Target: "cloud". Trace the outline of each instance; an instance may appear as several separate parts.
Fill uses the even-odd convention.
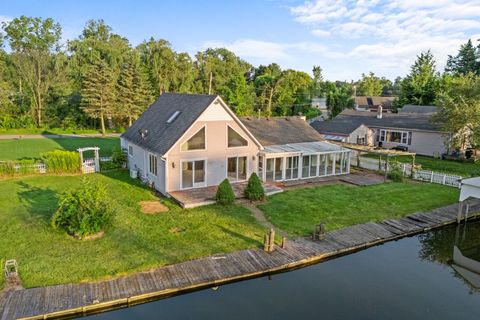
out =
[[[421,51],[431,49],[437,60],[439,68],[442,69],[448,54],[455,54],[459,46],[474,35],[480,33],[480,2],[472,0],[375,0],[371,1],[339,0],[317,0],[308,1],[290,8],[290,12],[295,21],[306,26],[312,34],[325,44],[320,38],[328,37],[335,40],[336,45],[341,44],[334,50],[342,52],[351,59],[361,62],[367,62],[372,68],[395,69],[403,72],[407,71],[410,64]],[[324,52],[328,54],[333,52],[331,45],[326,45]]]

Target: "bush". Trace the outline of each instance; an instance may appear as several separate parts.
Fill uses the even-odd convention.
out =
[[[264,199],[265,195],[265,193],[261,182],[256,173],[252,173],[248,181],[247,187],[246,187],[244,191],[244,195],[247,199],[255,201]]]
[[[38,161],[30,159],[24,159],[26,160],[6,161],[0,161],[0,176],[18,176],[31,174],[38,173],[38,169],[37,169],[36,165]]]
[[[216,199],[217,203],[224,205],[230,204],[234,203],[235,199],[235,195],[233,191],[232,187],[228,179],[226,179],[222,181],[222,182],[218,187],[216,195]]]
[[[404,182],[405,177],[404,176],[402,169],[402,165],[400,162],[396,161],[393,161],[389,164],[390,168],[390,169],[387,175],[387,177],[391,180],[395,182]]]
[[[81,186],[78,190],[64,192],[60,197],[57,210],[52,217],[51,222],[53,227],[65,230],[68,234],[77,236],[81,238],[102,231],[108,223],[112,215],[112,211],[108,196],[104,185],[97,182],[93,182],[84,178]]]
[[[44,153],[41,154],[41,160],[45,163],[47,172],[50,173],[60,174],[65,173],[77,173],[81,172],[80,154],[78,152],[58,150]]]
[[[120,168],[126,163],[127,159],[127,155],[121,149],[117,149],[113,151],[112,156],[112,163],[116,165],[117,165],[118,168]]]

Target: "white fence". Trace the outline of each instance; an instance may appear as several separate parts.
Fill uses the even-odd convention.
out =
[[[436,172],[428,170],[413,170],[413,176],[412,173],[412,165],[407,163],[401,163],[403,174],[416,180],[439,184],[455,187],[460,187],[460,183],[463,178],[462,176],[452,175],[444,173]],[[372,158],[363,157],[359,157],[355,154],[353,154],[351,162],[352,166],[358,166],[365,169],[377,171],[385,171],[386,161]],[[389,171],[391,168],[389,165]]]

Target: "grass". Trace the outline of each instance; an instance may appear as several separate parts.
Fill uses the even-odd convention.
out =
[[[58,149],[63,150],[74,151],[80,147],[96,146],[100,148],[100,156],[107,156],[111,155],[113,150],[120,147],[119,137],[106,137],[104,138],[56,138],[52,139],[48,138],[30,139],[16,139],[0,140],[0,160],[15,160],[27,158],[39,158],[41,153]],[[84,153],[86,157],[93,156],[93,154]]]
[[[170,208],[170,212],[151,215],[141,213],[138,201],[157,199],[151,192],[128,177],[128,172],[115,171],[103,175],[94,173],[88,177],[106,184],[114,205],[115,215],[111,226],[107,228],[105,237],[94,240],[77,240],[50,226],[50,218],[56,207],[59,193],[79,185],[82,176],[46,176],[4,180],[0,185],[0,258],[7,259],[16,258],[19,265],[19,270],[24,286],[29,287],[102,279],[115,276],[218,253],[259,246],[266,230],[259,225],[247,209],[238,205],[224,206],[213,205],[187,210],[181,209],[167,200],[163,200]]]
[[[98,129],[73,129],[51,128],[20,128],[18,129],[0,129],[0,135],[11,135],[34,134],[98,134],[102,131]],[[112,130],[107,130],[108,133],[113,132]]]
[[[299,235],[304,236],[312,233],[315,225],[325,221],[327,230],[331,230],[371,221],[378,221],[391,218],[398,218],[414,212],[432,209],[453,203],[458,200],[458,190],[454,188],[440,185],[408,182],[409,183],[390,183],[371,186],[361,187],[340,184],[310,188],[295,189],[270,197],[266,203],[258,206],[265,214],[270,222],[292,235]]]
[[[463,176],[463,177],[478,176],[480,175],[480,162],[474,163],[463,162],[450,160],[443,160],[431,157],[425,156],[417,155],[415,159],[416,164],[421,164],[422,169],[445,173]],[[412,160],[411,156],[399,156],[390,158],[393,160],[397,160],[403,163],[407,163],[411,164]],[[362,155],[372,158],[378,159],[378,155],[372,154]]]

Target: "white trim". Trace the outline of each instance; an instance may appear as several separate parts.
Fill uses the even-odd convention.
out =
[[[207,126],[205,123],[204,125],[192,134],[180,144],[180,152],[183,153],[194,152],[203,151],[207,151]],[[205,142],[205,147],[206,148],[202,149],[182,150],[182,146],[186,143],[194,136],[200,131],[205,128],[205,133],[204,131],[205,139],[204,144]]]
[[[150,175],[154,176],[156,179],[158,176],[158,158],[156,154],[149,152],[148,153],[147,157],[148,161],[148,165],[147,174]],[[151,172],[151,160],[150,156],[153,156],[155,159],[155,171],[157,172]]]
[[[180,180],[180,190],[185,190],[199,188],[206,187],[207,185],[207,167],[208,163],[207,158],[196,158],[192,159],[186,159],[180,160],[180,166],[179,170]],[[203,185],[201,185],[195,186],[194,179],[194,175],[195,169],[193,164],[192,168],[193,170],[192,177],[192,187],[183,188],[183,183],[182,175],[183,169],[183,163],[186,162],[194,162],[196,161],[204,161],[204,180]]]
[[[231,126],[227,123],[226,126],[226,149],[236,149],[249,147],[249,143],[248,139],[247,139],[241,134]],[[229,141],[228,136],[229,138],[228,132],[228,128],[230,128],[234,131],[242,138],[247,142],[247,144],[246,146],[242,146],[230,147],[228,145]]]
[[[249,176],[249,155],[248,153],[246,154],[230,155],[226,155],[225,158],[225,168],[226,166],[225,173],[225,178],[228,179],[232,182],[243,182],[248,180]],[[237,179],[235,180],[230,180],[228,175],[228,159],[231,158],[237,158],[236,164],[237,168],[237,173],[236,171]],[[245,157],[246,159],[246,179],[240,180],[238,178],[238,158],[240,158],[241,157]]]

